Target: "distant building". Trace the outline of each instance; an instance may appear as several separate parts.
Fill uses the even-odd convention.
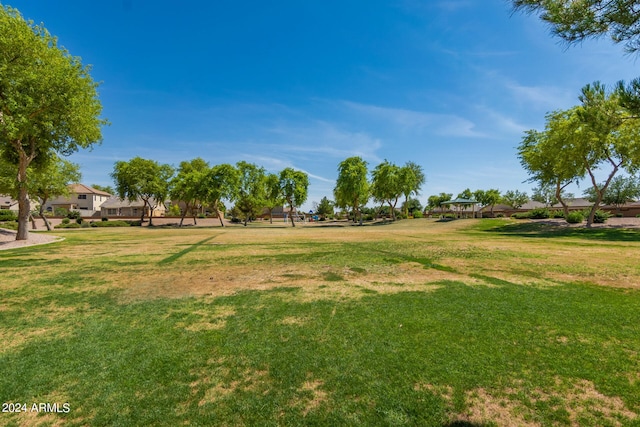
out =
[[[0,195],[0,209],[9,210],[13,211],[18,212],[18,201],[14,199],[9,196],[4,195]]]
[[[138,218],[143,216],[143,210],[145,217],[151,216],[156,217],[164,217],[166,210],[165,203],[159,203],[153,210],[150,216],[149,208],[144,206],[146,205],[142,199],[131,201],[127,198],[123,200],[116,196],[113,196],[101,205],[101,217],[133,217]],[[156,203],[152,198],[150,202],[152,206]]]
[[[101,205],[109,199],[112,195],[108,193],[83,184],[72,184],[68,186],[70,195],[66,196],[61,196],[49,201],[45,204],[45,210],[49,212],[55,212],[56,209],[60,208],[68,210],[78,210],[83,217],[89,217],[100,214]]]

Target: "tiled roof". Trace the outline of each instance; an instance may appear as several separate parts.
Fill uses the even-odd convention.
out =
[[[104,191],[93,189],[95,188],[79,183],[69,185],[69,189],[71,193],[80,194],[92,194],[104,196],[108,197],[112,195]]]

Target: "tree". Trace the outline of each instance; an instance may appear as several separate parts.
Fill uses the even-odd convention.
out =
[[[513,191],[509,190],[502,197],[502,201],[506,204],[510,206],[515,209],[520,209],[523,205],[529,201],[529,197],[527,196],[526,192],[521,192],[518,190]]]
[[[51,226],[44,214],[44,206],[48,200],[59,196],[68,195],[69,191],[68,185],[80,181],[81,177],[80,166],[54,155],[49,158],[45,164],[36,169],[29,168],[28,194],[38,199],[39,205],[39,209],[38,213],[45,223],[47,230],[51,231]],[[4,194],[8,194],[12,197],[17,197],[18,189],[17,182],[13,178],[16,174],[17,170],[17,166],[9,163],[0,159],[0,193]],[[31,218],[34,230],[35,228],[35,221]]]
[[[627,52],[636,52],[640,47],[640,21],[638,17],[638,11],[640,7],[640,0],[582,0],[578,1],[556,0],[513,0],[513,4],[516,10],[521,10],[531,13],[539,13],[541,18],[551,26],[552,32],[570,44],[578,43],[588,38],[598,37],[609,34],[614,43],[624,43]]]
[[[45,28],[30,21],[25,21],[18,11],[7,6],[0,5],[0,118],[0,155],[17,169],[16,177],[17,197],[19,206],[17,240],[26,240],[28,236],[29,203],[28,199],[29,167],[32,171],[44,168],[48,160],[55,155],[68,155],[82,148],[86,148],[102,140],[101,126],[108,123],[99,117],[102,109],[97,92],[97,85],[90,76],[88,67],[82,66],[80,58],[71,56],[67,50],[58,46],[57,39],[49,34]]]
[[[632,176],[628,177],[618,176],[613,178],[607,189],[603,192],[602,201],[605,205],[611,205],[616,207],[618,211],[625,204],[634,200],[640,196],[640,180],[636,177]],[[584,191],[584,195],[591,201],[594,202],[598,199],[594,187],[592,187]],[[605,185],[600,184],[600,188]]]
[[[235,205],[245,226],[249,220],[260,215],[265,203],[266,195],[265,181],[266,177],[264,168],[255,165],[244,161],[240,161],[236,165],[239,175],[238,187],[236,190],[235,201]]]
[[[405,216],[409,214],[408,207],[409,209],[409,198],[412,194],[418,196],[420,190],[426,179],[422,167],[414,162],[410,161],[400,168],[399,180],[402,193],[405,196],[404,211]]]
[[[116,185],[116,190],[121,200],[127,198],[131,201],[142,200],[144,204],[140,221],[144,221],[145,211],[149,208],[149,225],[152,225],[153,210],[160,204],[165,202],[170,192],[169,183],[174,172],[173,168],[169,165],[165,164],[160,164],[152,160],[136,157],[128,161],[119,161],[115,163],[114,170],[111,175]]]
[[[307,200],[308,187],[309,183],[307,174],[301,171],[297,171],[292,168],[286,168],[279,173],[281,193],[283,197],[290,207],[289,214],[291,218],[292,227],[295,227],[295,221],[293,215],[294,209],[302,205]]]
[[[470,200],[473,199],[473,192],[469,189],[471,188],[467,188],[457,195],[457,198],[468,199]]]
[[[367,179],[367,162],[360,157],[350,157],[341,162],[338,167],[338,176],[334,190],[334,194],[336,205],[341,208],[351,208],[354,222],[360,217],[360,222],[362,225],[362,216],[360,212],[360,207],[366,205],[369,199],[370,191],[369,193],[370,185]]]
[[[498,189],[490,189],[485,191],[483,190],[477,190],[473,193],[473,197],[480,203],[482,207],[490,206],[490,210],[492,218],[494,215],[494,206],[500,202],[501,198],[500,193]]]
[[[445,193],[443,192],[436,195],[429,196],[428,201],[428,207],[431,211],[432,210],[443,207],[442,203],[447,201],[452,200],[453,194],[451,193]]]
[[[29,181],[29,195],[36,196],[39,200],[39,210],[38,214],[43,220],[48,231],[51,231],[51,227],[44,213],[44,207],[47,201],[56,197],[69,194],[69,190],[68,186],[81,180],[80,166],[76,164],[60,158],[56,156],[50,159],[46,166],[33,172]]]
[[[415,211],[422,212],[423,208],[419,200],[415,198],[409,198],[408,200],[403,203],[403,211],[408,213],[407,214],[413,215]]]
[[[391,213],[392,219],[396,220],[395,210],[398,200],[403,193],[403,189],[401,185],[401,168],[396,165],[385,160],[384,162],[376,166],[372,172],[371,194],[375,200],[381,203],[387,203]]]
[[[334,202],[330,201],[326,196],[322,198],[320,202],[317,206],[315,210],[315,213],[321,217],[323,219],[327,219],[325,218],[329,215],[333,215],[334,211]]]
[[[280,180],[278,175],[271,173],[265,177],[263,181],[265,197],[264,200],[264,207],[269,211],[270,221],[271,225],[273,222],[273,211],[277,206],[281,206],[284,202],[281,191],[280,184]]]
[[[214,209],[219,219],[221,226],[224,227],[223,214],[222,210],[224,207],[223,200],[234,200],[239,184],[239,175],[238,171],[233,165],[227,164],[215,165],[205,173],[203,179],[203,185],[206,190],[204,193],[204,201]]]
[[[518,156],[523,167],[531,176],[528,182],[537,182],[541,188],[555,188],[554,198],[563,206],[565,217],[569,214],[568,206],[564,199],[570,196],[564,191],[571,183],[580,181],[586,174],[585,165],[581,157],[571,152],[571,142],[575,137],[575,133],[579,123],[576,108],[564,111],[557,111],[547,114],[545,129],[542,133],[533,129],[526,132],[518,148]]]
[[[591,226],[596,212],[609,185],[618,171],[624,169],[633,174],[640,166],[640,123],[636,120],[626,120],[627,112],[621,105],[616,91],[608,94],[603,84],[597,82],[585,86],[580,97],[582,105],[576,108],[575,130],[570,140],[572,149],[569,153],[579,158],[582,162],[590,178],[596,197],[587,221],[587,227]],[[608,176],[603,183],[598,183],[595,176],[596,170],[602,170],[609,168]]]
[[[188,213],[192,213],[194,224],[197,224],[196,215],[197,207],[201,205],[207,190],[204,185],[204,178],[209,169],[209,163],[200,158],[196,158],[190,161],[184,161],[180,163],[176,176],[172,180],[171,185],[170,196],[173,200],[184,203],[185,208],[181,213],[181,219],[179,225],[181,228],[185,217]]]

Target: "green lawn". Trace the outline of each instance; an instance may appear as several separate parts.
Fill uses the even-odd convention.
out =
[[[503,220],[464,220],[442,223],[431,220],[406,220],[392,225],[336,228],[249,227],[168,229],[131,228],[55,231],[67,238],[63,242],[0,252],[0,401],[27,405],[27,413],[0,413],[0,425],[311,425],[425,425],[442,426],[563,425],[596,426],[640,425],[640,231],[616,229],[556,229],[541,224]],[[31,411],[33,403],[56,403],[62,412]]]

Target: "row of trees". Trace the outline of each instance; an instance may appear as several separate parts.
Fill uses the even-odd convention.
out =
[[[211,166],[201,158],[181,162],[176,171],[172,166],[137,157],[127,161],[117,161],[111,175],[115,183],[115,191],[121,199],[143,200],[145,207],[144,211],[152,212],[158,204],[163,203],[169,198],[183,204],[180,226],[182,226],[185,216],[191,214],[196,223],[196,215],[202,206],[208,206],[216,212],[222,226],[224,226],[222,209],[224,201],[235,203],[233,215],[243,220],[246,226],[248,220],[261,214],[263,209],[267,208],[271,215],[275,207],[286,203],[292,213],[307,200],[309,180],[306,173],[290,168],[285,168],[278,174],[267,173],[264,168],[241,160],[236,165],[226,164]],[[292,227],[296,225],[293,216],[290,214]],[[148,221],[152,224],[151,214]]]
[[[337,207],[351,210],[354,223],[358,218],[362,224],[362,209],[372,197],[376,203],[388,205],[392,219],[396,219],[396,206],[401,197],[405,196],[405,215],[408,214],[409,198],[412,194],[417,196],[426,179],[421,166],[413,162],[408,162],[403,166],[398,166],[386,160],[375,167],[371,173],[371,179],[369,179],[368,163],[360,157],[356,156],[345,159],[338,165],[338,176],[334,190],[335,203]]]

